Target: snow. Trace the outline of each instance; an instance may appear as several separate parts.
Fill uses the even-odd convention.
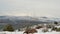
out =
[[[45,28],[40,28],[42,29],[35,29],[39,32],[33,34],[60,34],[60,32],[52,31],[50,30],[52,29],[48,29],[48,32],[45,32],[41,31]],[[17,30],[13,32],[4,31],[0,31],[0,34],[23,34],[25,32],[23,31],[17,31]],[[60,26],[54,26],[59,28]]]
[[[5,31],[7,32],[0,32],[0,34],[23,34],[23,32],[22,31],[18,32],[9,32]]]
[[[60,32],[48,32],[44,33],[40,32],[41,33],[33,33],[36,34],[60,34]]]
[[[33,34],[60,34],[60,32],[53,31],[52,32],[50,28],[48,32],[42,32],[43,28],[39,29],[35,29],[39,32]],[[1,34],[23,34],[25,32],[23,31],[16,31],[12,32],[5,31],[1,32],[0,33]]]
[[[38,32],[36,33],[33,34],[60,34],[60,32],[52,31],[46,32],[42,32],[43,29],[41,28],[42,29],[37,29]],[[0,32],[0,34],[23,34],[24,31],[16,31],[12,32],[4,31],[2,32]],[[50,29],[49,28],[49,30],[50,30]]]
[[[38,33],[33,33],[36,34],[60,34],[60,32],[52,31],[50,31],[51,29],[50,30],[49,28],[49,32],[42,32],[43,29],[38,29],[38,31],[37,29]]]
[[[60,26],[56,26],[54,27],[60,28]]]
[[[60,34],[60,32],[57,32],[53,31],[51,32],[43,32],[33,33],[36,34]],[[23,34],[23,32],[0,32],[0,34]]]

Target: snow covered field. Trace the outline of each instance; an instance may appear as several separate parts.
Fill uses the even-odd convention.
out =
[[[60,32],[53,31],[49,32],[42,32],[42,30],[40,29],[36,30],[39,32],[33,34],[60,34]],[[19,31],[18,33],[18,31],[14,32],[10,32],[4,31],[6,32],[0,32],[0,34],[23,34],[23,31]]]
[[[40,28],[41,29],[36,29],[37,31],[38,32],[33,34],[60,34],[60,32],[53,31],[50,29],[49,28],[47,32],[42,32],[44,31],[42,30],[46,28]],[[3,31],[1,32],[0,30],[0,34],[23,34],[25,32],[23,31],[19,31],[17,30],[13,32]],[[54,27],[60,28],[60,26],[56,26]]]
[[[23,32],[0,32],[0,34],[23,34]]]
[[[35,34],[60,34],[60,32],[56,32],[54,31],[52,32],[45,32],[47,33],[42,32],[34,33]],[[23,34],[23,32],[0,32],[0,34]]]

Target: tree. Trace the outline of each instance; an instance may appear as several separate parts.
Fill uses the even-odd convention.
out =
[[[57,24],[59,23],[55,21],[54,24],[58,25]]]
[[[13,29],[12,25],[8,24],[4,27],[3,31],[14,31],[14,27]]]

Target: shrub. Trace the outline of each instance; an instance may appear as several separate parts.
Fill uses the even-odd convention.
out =
[[[58,25],[57,24],[59,23],[55,21],[54,24]]]
[[[27,31],[26,29],[24,33],[28,33],[26,34],[33,33],[31,34],[36,33],[37,33],[37,30],[35,29],[27,29]]]
[[[57,28],[56,31],[60,31],[60,28]]]
[[[44,29],[41,31],[45,32],[48,32],[48,29]]]
[[[18,31],[21,31],[19,28]]]
[[[42,28],[42,26],[38,26],[38,27],[35,28],[38,29]]]
[[[47,28],[52,28],[52,26],[51,25],[47,25]]]
[[[55,31],[60,31],[60,28],[54,27],[51,29]]]
[[[58,27],[54,27],[51,29],[55,31],[57,28]]]
[[[14,27],[13,29],[12,25],[9,24],[5,26],[3,30],[4,31],[14,31]]]

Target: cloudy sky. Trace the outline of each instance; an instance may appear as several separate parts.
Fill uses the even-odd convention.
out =
[[[4,15],[15,16],[43,16],[56,17],[60,17],[60,0],[0,0],[0,15]]]

